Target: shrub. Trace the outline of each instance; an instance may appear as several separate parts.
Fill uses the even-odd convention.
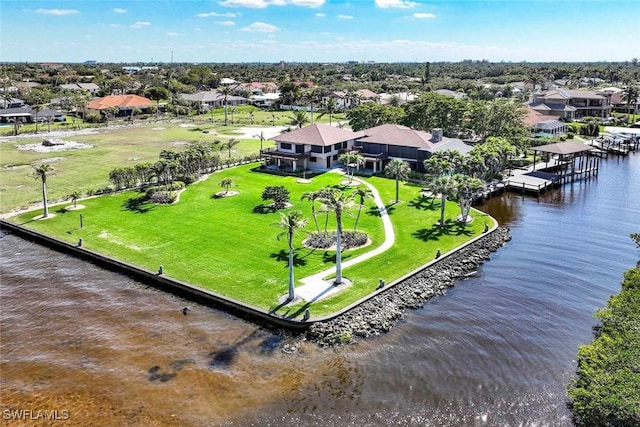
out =
[[[567,139],[574,139],[575,135],[576,134],[572,132],[568,132],[566,136]]]
[[[640,425],[640,350],[640,269],[636,268],[626,272],[620,293],[611,297],[606,307],[595,314],[603,324],[595,329],[595,338],[591,343],[580,347],[578,354],[577,378],[568,385],[568,393],[571,400],[569,404],[574,416],[574,423],[578,426],[636,426]]]
[[[318,249],[325,249],[329,248],[335,244],[336,236],[336,232],[324,232],[316,233],[318,232],[310,234],[306,241],[306,245]],[[343,231],[341,240],[342,244],[345,249],[359,247],[365,245],[368,240],[368,236],[365,232],[354,231]]]
[[[158,190],[153,193],[149,198],[152,203],[161,204],[170,204],[175,201],[177,197],[176,193],[164,190]]]

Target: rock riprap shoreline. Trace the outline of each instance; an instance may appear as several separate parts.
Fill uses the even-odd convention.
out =
[[[306,339],[322,346],[330,346],[348,343],[359,337],[370,337],[390,330],[395,322],[402,319],[407,309],[415,309],[423,307],[426,302],[436,296],[445,293],[447,288],[454,286],[456,280],[462,279],[474,271],[496,251],[511,239],[508,228],[499,227],[495,231],[442,259],[414,275],[405,279],[348,312],[328,321],[314,323],[307,332]]]

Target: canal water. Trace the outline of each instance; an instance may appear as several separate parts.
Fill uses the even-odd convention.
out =
[[[0,417],[2,425],[50,425],[36,420],[8,421],[8,411],[67,411],[68,419],[54,425],[205,426],[268,426],[289,425],[328,426],[571,426],[571,415],[566,406],[565,384],[575,375],[577,346],[591,341],[595,310],[605,305],[609,296],[619,291],[623,272],[634,266],[640,255],[628,235],[640,231],[640,154],[603,161],[598,178],[576,182],[537,197],[506,193],[480,207],[511,229],[513,239],[470,278],[418,310],[412,311],[388,333],[353,345],[324,350],[305,342],[296,354],[284,354],[280,349],[286,340],[246,322],[147,287],[124,276],[107,271],[9,235],[0,238],[0,322]],[[186,316],[181,309],[191,306]]]

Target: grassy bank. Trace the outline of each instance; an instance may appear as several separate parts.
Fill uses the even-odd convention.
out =
[[[73,243],[82,237],[85,247],[152,270],[162,265],[168,275],[266,309],[276,308],[278,298],[287,291],[287,242],[277,240],[276,235],[282,230],[272,225],[280,220],[279,213],[260,210],[262,189],[270,185],[284,185],[290,190],[293,209],[301,209],[309,219],[308,232],[314,229],[310,202],[300,200],[302,193],[337,184],[345,177],[331,172],[314,177],[312,184],[298,184],[294,178],[275,176],[252,171],[255,164],[220,171],[210,176],[208,180],[192,185],[183,192],[178,203],[171,205],[154,205],[141,202],[139,192],[127,192],[80,201],[86,207],[80,211],[53,208],[54,218],[43,221],[32,221],[39,212],[26,213],[12,220],[33,229]],[[376,186],[388,207],[396,235],[396,245],[388,251],[364,263],[345,269],[344,275],[353,281],[354,285],[335,297],[312,304],[314,315],[329,314],[374,291],[380,277],[389,282],[407,273],[432,259],[439,248],[444,253],[480,234],[488,217],[473,211],[476,220],[464,228],[453,224],[442,231],[434,225],[439,218],[439,201],[420,198],[419,187],[402,184],[400,194],[401,204],[391,205],[395,195],[395,181],[381,178],[370,178],[369,182]],[[303,233],[298,233],[295,244],[297,251],[295,274],[298,279],[326,269],[335,264],[335,252],[302,248]],[[370,246],[343,253],[346,260],[379,246],[384,240],[382,222],[372,200],[368,200],[358,223],[358,230],[367,232],[372,241]],[[213,194],[221,190],[219,183],[223,178],[232,178],[240,195],[224,198],[212,198]],[[357,211],[353,210],[353,216],[346,215],[344,221],[345,229],[353,228]],[[459,213],[456,204],[447,205],[447,218],[451,220]],[[329,214],[329,229],[335,228],[333,216]],[[83,215],[83,229],[79,228],[79,214]],[[322,227],[325,217],[321,215],[319,219]]]

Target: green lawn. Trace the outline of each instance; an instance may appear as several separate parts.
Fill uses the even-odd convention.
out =
[[[29,144],[41,144],[43,140],[48,138],[45,132],[30,138],[0,142],[0,212],[7,212],[14,209],[30,206],[41,201],[40,188],[39,183],[32,178],[32,166],[44,163],[51,164],[53,171],[48,180],[50,184],[49,200],[63,200],[75,190],[85,194],[109,186],[108,174],[115,167],[131,166],[143,162],[155,162],[162,150],[183,151],[190,143],[219,141],[224,142],[233,136],[233,132],[237,127],[223,127],[228,135],[221,135],[220,126],[215,127],[211,124],[158,122],[135,126],[116,127],[96,129],[96,133],[71,135],[60,139],[88,144],[94,147],[90,148],[45,153],[17,149],[21,146]],[[238,158],[259,152],[260,144],[259,139],[240,139],[241,143],[232,148],[232,158]],[[224,148],[220,153],[221,159],[227,159],[229,154]],[[266,140],[263,147],[272,147],[275,143]]]
[[[337,184],[345,178],[337,174],[327,173],[314,177],[312,184],[298,184],[294,178],[274,176],[252,171],[255,164],[224,170],[211,175],[208,180],[189,186],[181,195],[179,203],[164,206],[139,203],[140,192],[129,192],[82,200],[83,210],[73,211],[55,207],[50,210],[56,217],[43,221],[32,221],[38,210],[11,219],[29,228],[75,243],[81,238],[85,247],[154,271],[162,264],[167,275],[266,309],[276,308],[278,297],[287,293],[287,243],[275,239],[281,229],[273,225],[280,217],[278,212],[258,213],[263,189],[269,185],[285,185],[290,191],[294,209],[302,210],[309,219],[306,229],[311,232],[315,226],[311,214],[311,202],[299,200],[303,192]],[[389,283],[432,259],[438,249],[445,252],[480,234],[486,221],[491,223],[492,219],[474,210],[475,221],[464,228],[454,225],[447,227],[443,233],[434,225],[439,218],[439,202],[419,198],[419,186],[401,185],[400,204],[393,205],[395,182],[376,177],[368,179],[379,191],[388,207],[396,235],[396,244],[392,249],[368,261],[343,270],[345,276],[355,284],[337,296],[311,304],[313,316],[331,313],[374,291],[380,277]],[[301,244],[304,234],[300,232],[296,239],[297,254],[295,274],[298,279],[334,266],[334,252],[304,248]],[[368,233],[373,243],[368,247],[344,252],[344,261],[381,245],[384,239],[383,225],[371,199],[363,209],[358,228]],[[232,178],[240,195],[226,198],[212,198],[213,193],[222,190],[218,183],[225,178]],[[447,218],[453,219],[459,212],[456,204],[448,203]],[[353,228],[356,211],[350,216],[345,216],[345,229]],[[299,304],[290,311],[289,315],[300,315],[303,305]],[[84,229],[79,229],[79,213],[84,216]],[[329,229],[336,228],[330,215]],[[49,183],[52,191],[56,187],[53,178]]]

